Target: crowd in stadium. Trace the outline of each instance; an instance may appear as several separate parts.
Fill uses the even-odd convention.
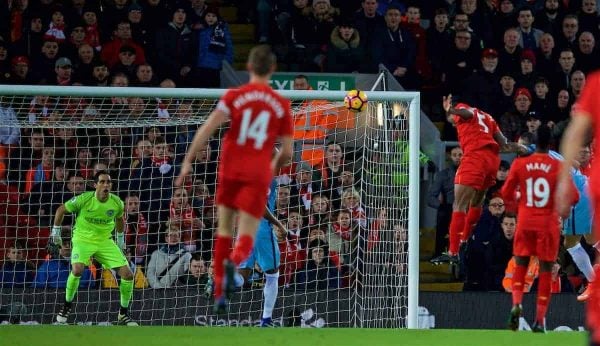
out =
[[[424,1],[331,0],[229,1],[238,7],[238,23],[256,23],[256,42],[273,44],[283,66],[292,71],[357,72],[374,73],[382,63],[406,89],[423,91],[423,109],[435,122],[441,118],[441,96],[451,92],[462,101],[492,114],[509,140],[515,141],[543,125],[552,128],[557,144],[569,120],[569,110],[585,82],[585,75],[600,65],[595,39],[600,33],[599,5],[596,0],[430,0]],[[204,155],[197,156],[194,179],[183,189],[170,189],[178,168],[177,157],[184,154],[195,128],[165,126],[131,130],[118,128],[37,130],[8,128],[0,129],[0,171],[2,206],[0,225],[11,225],[1,237],[12,241],[5,244],[4,285],[12,285],[6,272],[22,272],[18,284],[60,286],[68,273],[68,242],[60,249],[51,249],[47,257],[30,249],[45,249],[48,228],[57,207],[72,196],[91,189],[90,178],[97,170],[108,169],[117,183],[114,188],[125,201],[130,262],[143,268],[150,287],[173,287],[179,283],[206,282],[209,269],[212,233],[215,225],[214,191],[217,145],[207,147]],[[219,87],[222,61],[232,62],[235,48],[228,25],[219,14],[219,7],[228,1],[111,0],[12,0],[0,4],[0,84],[187,87]],[[281,282],[285,285],[310,283],[325,288],[352,285],[351,270],[357,257],[357,233],[363,231],[369,243],[359,247],[368,252],[379,238],[378,230],[394,229],[398,243],[406,239],[404,224],[391,225],[385,210],[365,210],[359,190],[354,187],[357,172],[351,165],[352,157],[337,143],[326,143],[322,160],[296,162],[279,177],[277,216],[287,223],[288,235],[278,233],[283,260]],[[502,281],[511,253],[511,222],[514,231],[515,217],[499,196],[490,192],[486,211],[476,231],[463,266],[471,289],[502,290]],[[451,166],[437,175],[427,204],[438,209],[438,236],[442,245],[452,203],[452,173],[460,161],[460,149],[450,150]],[[28,117],[31,123],[53,116],[53,100],[35,97],[28,112],[16,114],[6,105],[0,103],[0,121],[5,122],[17,117]],[[141,99],[112,100],[133,113]],[[500,189],[510,162],[501,163],[496,190]],[[98,108],[81,107],[81,119],[97,116]],[[443,139],[455,140],[455,132],[448,123],[441,131]],[[196,105],[180,103],[175,113],[193,112]],[[166,112],[159,99],[150,111],[159,117]],[[26,257],[40,263],[37,272],[22,261]],[[325,265],[329,270],[299,271],[303,265],[314,269]],[[65,277],[48,279],[42,275],[53,271]],[[82,284],[96,285],[93,271]],[[569,261],[567,255],[559,272],[563,273]]]

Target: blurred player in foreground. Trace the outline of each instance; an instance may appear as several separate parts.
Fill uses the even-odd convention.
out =
[[[509,316],[508,327],[513,330],[517,330],[522,312],[523,284],[531,256],[536,256],[540,262],[540,268],[535,321],[532,327],[533,332],[545,332],[545,317],[551,296],[552,270],[558,255],[561,227],[560,218],[555,208],[553,195],[556,190],[558,176],[561,169],[562,162],[548,154],[551,137],[550,128],[541,126],[537,131],[536,152],[529,156],[517,158],[513,163],[508,176],[502,189],[502,195],[505,201],[514,202],[517,189],[520,193],[518,212],[517,227],[515,232],[513,250],[516,266],[513,277],[512,286],[512,295],[513,305]],[[568,201],[570,206],[577,202],[579,195],[569,175],[569,186],[572,198]]]
[[[561,140],[561,152],[565,160],[560,174],[558,188],[555,195],[557,207],[560,214],[565,215],[571,210],[565,197],[569,195],[568,184],[572,163],[583,146],[589,139],[590,129],[595,136],[600,132],[600,72],[594,72],[589,75],[579,98],[572,108],[572,118]],[[590,345],[600,346],[600,285],[593,285],[590,289],[587,307],[587,326],[590,331]],[[600,215],[600,167],[595,160],[592,165],[589,175],[589,189],[594,215]],[[598,222],[594,219],[593,232],[595,239],[599,239],[600,232]],[[596,138],[594,142],[594,152],[600,152],[600,141]],[[594,269],[594,277],[598,277],[600,273],[600,266],[596,265]]]
[[[192,162],[198,150],[206,144],[209,139],[220,126],[229,121],[230,127],[223,140],[223,148],[219,164],[216,202],[218,207],[218,227],[213,256],[215,281],[215,314],[227,313],[228,300],[235,289],[235,268],[250,256],[258,226],[265,210],[269,186],[275,173],[291,159],[293,150],[293,129],[290,102],[272,90],[269,84],[270,77],[276,68],[276,58],[267,45],[261,45],[253,48],[249,54],[247,68],[250,74],[250,82],[236,89],[228,90],[203,125],[197,132],[183,163],[176,185],[181,186],[184,178],[192,172]],[[236,215],[238,236],[232,253],[231,247]],[[275,141],[279,138],[282,150],[272,158]]]
[[[129,317],[128,310],[133,292],[133,275],[123,251],[125,250],[124,223],[123,219],[124,203],[117,195],[110,193],[113,184],[110,175],[105,171],[100,171],[94,175],[95,191],[86,192],[72,198],[57,209],[51,234],[51,242],[58,245],[62,245],[61,230],[65,213],[75,213],[77,216],[73,230],[71,259],[72,269],[67,280],[64,305],[56,316],[56,321],[60,323],[66,323],[71,312],[73,301],[78,288],[80,279],[86,266],[89,266],[92,256],[106,268],[115,269],[121,278],[119,286],[120,296],[120,309],[117,323],[121,325],[137,326],[138,324]],[[114,228],[116,231],[116,243],[111,239]]]

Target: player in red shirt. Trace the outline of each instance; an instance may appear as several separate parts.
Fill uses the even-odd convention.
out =
[[[593,133],[597,136],[600,131],[600,72],[594,72],[587,76],[585,85],[578,99],[572,108],[571,121],[565,132],[561,141],[561,153],[565,159],[560,175],[559,184],[556,194],[556,202],[559,213],[565,214],[571,210],[563,197],[568,193],[567,183],[572,164],[581,148]],[[587,307],[587,325],[590,331],[590,345],[600,346],[600,285],[593,285]],[[593,206],[593,215],[600,215],[600,166],[595,159],[589,172],[589,190]],[[593,233],[596,239],[600,239],[600,229],[596,217],[593,226]],[[600,141],[594,139],[592,153],[600,153]],[[600,266],[594,265],[594,277],[600,277]]]
[[[561,221],[555,208],[553,195],[555,191],[562,162],[547,154],[552,136],[549,128],[544,126],[539,128],[537,132],[536,152],[529,156],[517,158],[513,163],[501,192],[505,201],[514,201],[516,189],[520,192],[517,225],[513,242],[513,250],[516,266],[514,273],[512,285],[512,295],[513,305],[510,315],[508,325],[510,329],[514,330],[518,329],[522,309],[523,287],[530,257],[535,256],[539,259],[540,263],[535,323],[531,329],[535,332],[545,332],[545,317],[551,296],[552,270],[558,255],[561,230]],[[570,190],[572,198],[568,200],[571,206],[576,203],[579,197],[575,186],[569,175]]]
[[[215,313],[221,314],[227,311],[227,299],[235,288],[234,277],[237,266],[249,256],[253,248],[254,239],[260,220],[264,214],[269,187],[275,173],[291,159],[293,151],[293,124],[289,102],[271,89],[269,80],[276,67],[276,58],[267,45],[253,47],[249,55],[247,66],[250,76],[250,82],[237,89],[228,90],[203,125],[197,132],[182,165],[181,172],[176,182],[179,187],[186,176],[192,172],[192,163],[198,150],[203,147],[218,128],[228,121],[230,127],[224,138],[218,171],[218,184],[216,198],[218,209],[218,227],[214,250]],[[230,253],[236,214],[238,235],[234,250]],[[278,137],[281,144],[279,152],[273,156],[274,145]]]
[[[447,253],[435,258],[430,261],[435,264],[444,262],[458,263],[458,254],[460,243],[467,241],[482,212],[482,207],[487,189],[495,184],[495,178],[500,164],[499,151],[527,153],[527,148],[514,142],[509,143],[498,127],[491,115],[461,102],[452,107],[452,95],[443,98],[443,106],[449,122],[456,126],[460,145],[464,153],[454,179],[454,192],[455,196],[449,234],[449,248]]]

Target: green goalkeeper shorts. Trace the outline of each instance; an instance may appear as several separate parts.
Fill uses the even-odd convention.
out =
[[[91,261],[91,257],[93,257],[106,268],[111,269],[129,265],[128,264],[127,260],[122,252],[113,240],[109,239],[99,242],[89,242],[73,239],[72,246],[71,263],[81,263],[89,267]]]

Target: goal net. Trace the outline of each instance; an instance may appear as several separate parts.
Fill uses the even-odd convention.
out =
[[[143,325],[255,325],[261,318],[263,273],[257,264],[242,288],[234,295],[228,316],[212,315],[212,301],[205,293],[212,272],[211,259],[216,223],[215,190],[219,188],[216,173],[224,128],[196,155],[193,173],[180,189],[172,184],[195,132],[214,108],[223,90],[53,87],[12,87],[0,87],[0,117],[3,121],[0,142],[0,323],[52,323],[64,300],[64,290],[70,267],[70,240],[74,217],[67,215],[63,223],[63,245],[59,247],[48,240],[56,209],[75,195],[94,190],[93,177],[96,171],[107,170],[113,179],[113,192],[125,202],[126,255],[135,276],[131,316]],[[293,101],[295,150],[293,162],[278,173],[275,214],[288,230],[276,231],[281,256],[279,294],[273,317],[277,325],[308,327],[416,327],[418,276],[418,122],[407,119],[419,119],[418,93],[370,92],[367,111],[353,114],[342,103],[345,92],[290,91],[282,93]],[[82,277],[70,322],[82,324],[107,324],[115,320],[119,304],[118,273],[103,267],[93,257]]]

